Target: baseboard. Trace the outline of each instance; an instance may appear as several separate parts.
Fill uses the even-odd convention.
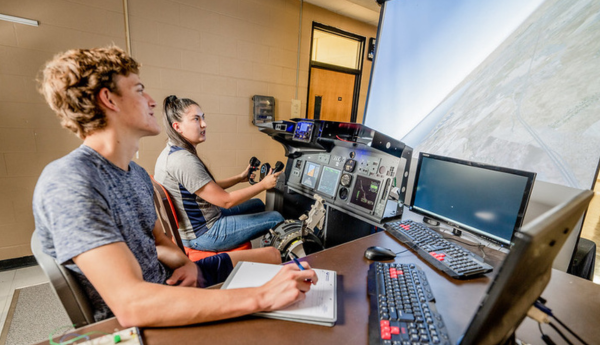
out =
[[[28,267],[32,266],[37,265],[37,261],[35,260],[34,256],[30,255],[32,256],[27,256],[23,257],[4,260],[0,260],[0,272],[10,270]]]

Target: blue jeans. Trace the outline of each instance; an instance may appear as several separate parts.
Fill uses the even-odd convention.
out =
[[[237,206],[227,209],[221,208],[222,216],[213,225],[209,230],[197,238],[192,240],[182,240],[184,246],[198,250],[211,251],[222,251],[232,249],[239,246],[248,241],[259,237],[265,234],[276,225],[285,220],[277,211],[270,211],[266,212],[264,203],[259,199],[251,199]]]

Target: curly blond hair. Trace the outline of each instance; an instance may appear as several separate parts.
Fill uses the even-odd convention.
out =
[[[85,49],[75,49],[56,55],[53,60],[47,63],[43,71],[43,78],[40,82],[40,90],[47,102],[61,120],[61,126],[71,130],[83,140],[93,132],[104,128],[107,124],[105,113],[98,104],[97,97],[101,89],[106,88],[112,92],[119,94],[116,82],[117,76],[127,76],[131,73],[138,74],[140,65],[116,45],[103,48]]]

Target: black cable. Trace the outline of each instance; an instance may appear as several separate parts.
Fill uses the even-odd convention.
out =
[[[443,239],[449,240],[461,243],[466,245],[469,246],[477,247],[481,252],[482,253],[482,257],[484,260],[486,256],[486,252],[483,250],[488,247],[487,246],[481,243],[475,243],[462,241],[452,237],[448,237],[442,236]]]
[[[550,322],[549,324],[569,345],[573,345],[573,343],[569,341],[567,337],[552,323]]]
[[[544,333],[541,327],[541,322],[538,322],[538,326],[541,334],[542,334],[541,339],[548,345],[555,345],[555,344],[548,335],[544,334]]]
[[[395,253],[397,255],[401,254],[405,252],[409,251],[409,249],[405,249],[405,250]]]
[[[546,301],[542,298],[540,297],[534,304],[534,306],[554,319],[571,334],[579,340],[582,344],[587,345],[588,345],[585,341],[574,332],[566,325],[555,316],[550,308],[544,305]]]
[[[557,318],[556,316],[552,315],[550,316],[553,318],[564,328],[571,334],[578,339],[581,343],[585,345],[590,345],[587,343],[575,333],[566,325]]]

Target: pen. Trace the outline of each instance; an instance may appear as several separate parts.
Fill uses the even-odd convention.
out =
[[[298,256],[292,252],[289,252],[289,254],[292,258],[293,262],[294,261],[301,271],[304,271],[305,269],[298,260]],[[311,279],[307,279],[304,281],[309,282],[313,283]]]

